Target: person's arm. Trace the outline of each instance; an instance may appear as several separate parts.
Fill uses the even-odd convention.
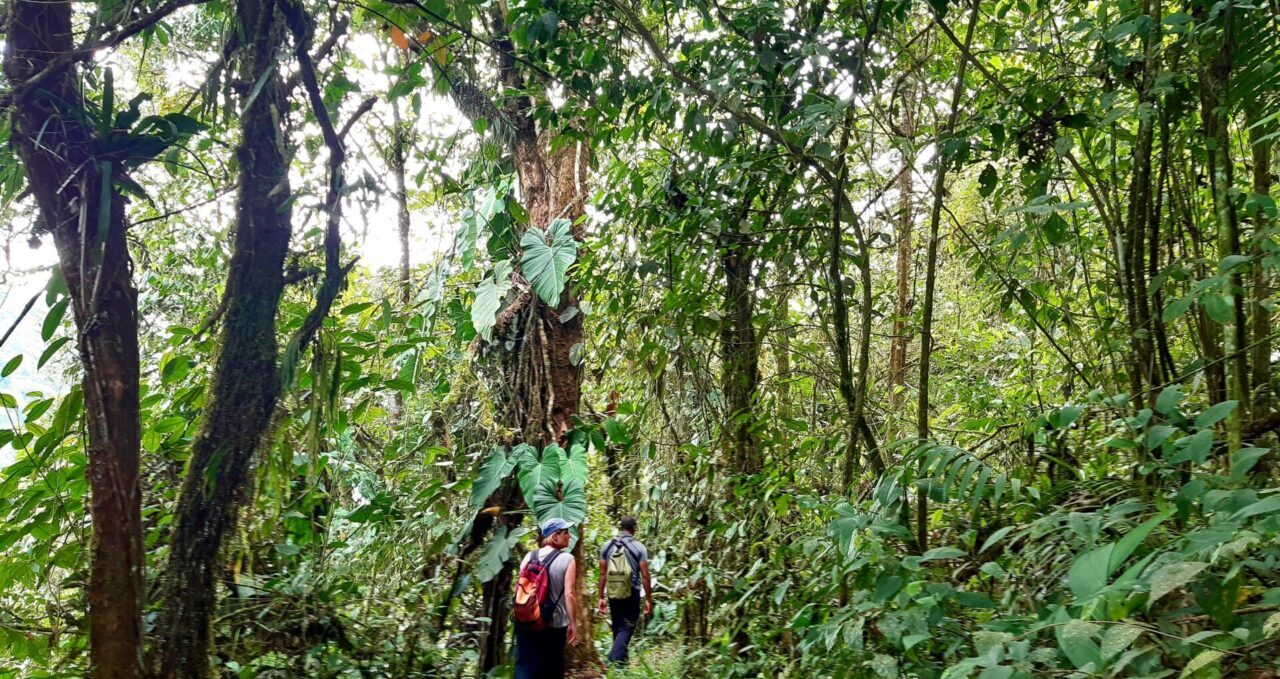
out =
[[[645,601],[644,612],[647,616],[651,612],[653,599],[651,579],[649,567],[649,563],[647,560],[640,563],[640,568],[642,576],[642,580],[645,593]]]
[[[569,620],[567,635],[567,643],[571,645],[575,644],[577,640],[577,602],[572,599],[566,607],[568,612]],[[564,592],[563,596],[572,597],[576,598],[576,559],[571,558],[567,567],[565,575]]]
[[[598,598],[598,609],[601,614],[605,613],[607,609],[607,602],[605,593],[606,589],[606,580],[608,563],[603,557],[599,561]]]

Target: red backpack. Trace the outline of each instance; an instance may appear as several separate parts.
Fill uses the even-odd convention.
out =
[[[559,603],[559,598],[553,599],[551,595],[551,582],[550,567],[562,552],[558,549],[553,551],[544,559],[538,559],[537,549],[531,553],[528,561],[520,571],[515,596],[513,619],[517,626],[526,631],[538,631],[551,626],[554,613]]]

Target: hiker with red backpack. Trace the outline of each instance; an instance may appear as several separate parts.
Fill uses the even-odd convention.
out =
[[[637,527],[636,518],[627,516],[620,521],[620,532],[603,547],[600,554],[599,610],[602,615],[608,607],[613,635],[613,644],[607,660],[612,664],[626,664],[628,657],[628,647],[637,627],[641,614],[640,588],[643,583],[644,595],[643,614],[648,615],[652,609],[652,589],[647,548],[635,538]]]
[[[516,633],[515,679],[562,679],[565,675],[565,647],[577,642],[577,624],[575,607],[571,605],[570,597],[575,590],[576,572],[575,559],[567,550],[571,540],[570,529],[574,524],[554,517],[540,525],[542,546],[526,555],[521,563],[516,588],[513,611]]]

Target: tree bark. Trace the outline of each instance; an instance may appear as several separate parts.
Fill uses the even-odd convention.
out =
[[[392,104],[394,130],[390,163],[394,184],[394,194],[397,210],[397,221],[400,255],[398,278],[401,305],[406,308],[412,303],[412,290],[410,248],[410,216],[406,175],[407,154],[412,142],[412,133],[401,120],[398,101],[393,99]],[[398,391],[397,398],[401,398]]]
[[[774,362],[777,398],[777,412],[784,421],[795,416],[792,392],[791,344],[790,337],[793,331],[790,320],[790,305],[792,288],[780,280],[779,292],[774,296],[775,310],[775,322],[778,326],[775,332],[772,347]],[[789,428],[783,427],[782,434],[786,440],[790,440]]]
[[[406,175],[407,152],[412,140],[410,129],[402,122],[398,100],[393,99],[391,103],[393,116],[393,128],[388,160],[393,182],[393,193],[397,210],[397,226],[400,254],[398,277],[399,298],[402,311],[407,311],[412,303],[412,289],[410,251],[410,216]],[[402,420],[405,404],[403,391],[396,390],[393,396],[393,405],[391,416],[392,423],[397,424]]]
[[[841,494],[847,494],[851,490],[859,461],[859,446],[863,396],[865,392],[865,371],[858,376],[858,384],[861,388],[855,386],[851,361],[851,341],[849,335],[849,315],[842,264],[844,259],[843,246],[843,215],[847,200],[845,185],[847,178],[847,154],[850,120],[846,119],[842,132],[839,150],[840,164],[837,170],[833,212],[828,235],[827,285],[831,288],[832,320],[838,371],[838,390],[845,408],[845,448],[843,456],[841,480]],[[870,307],[865,305],[862,311],[864,327],[869,321]],[[883,463],[877,457],[871,460],[877,472],[882,471]],[[863,262],[860,267],[869,274],[869,262]],[[868,346],[862,346],[862,357],[866,358]],[[860,335],[869,341],[869,332]],[[864,300],[870,289],[864,289]],[[856,221],[856,215],[849,216]]]
[[[755,414],[760,378],[759,363],[760,345],[753,321],[755,292],[753,285],[754,247],[750,237],[741,231],[741,226],[734,224],[723,230],[718,238],[717,248],[725,284],[723,316],[720,331],[722,386],[727,417],[723,434],[725,447],[733,473],[748,475],[757,474],[763,467],[763,455],[756,432],[757,422]],[[753,196],[747,196],[747,204],[754,200]]]
[[[1170,156],[1171,119],[1167,103],[1162,101],[1160,111],[1160,141],[1161,155],[1159,176],[1155,185],[1156,201],[1150,215],[1148,244],[1149,248],[1147,279],[1154,280],[1159,273],[1161,248],[1161,223],[1164,218],[1165,195],[1168,187],[1171,161]],[[1164,290],[1158,286],[1153,292],[1153,308],[1151,319],[1160,369],[1159,374],[1160,383],[1164,383],[1174,378],[1178,373],[1176,363],[1173,358],[1168,337],[1168,329],[1162,315],[1165,299]],[[1173,210],[1170,206],[1170,215],[1172,219]]]
[[[259,92],[250,98],[241,116],[241,140],[235,151],[240,169],[233,248],[224,296],[226,303],[221,349],[214,368],[211,400],[195,443],[176,512],[162,594],[153,667],[159,677],[203,677],[209,674],[210,620],[216,604],[216,575],[220,545],[235,524],[236,508],[250,480],[253,456],[267,435],[281,386],[277,361],[276,314],[284,284],[284,264],[291,233],[291,195],[281,126],[277,120],[288,108],[275,58],[283,43],[284,26],[275,0],[238,0],[236,19],[244,41],[239,66],[240,83],[263,83]]]
[[[20,0],[10,4],[4,70],[14,90],[14,139],[44,227],[53,235],[77,330],[77,347],[84,371],[82,382],[86,430],[92,533],[88,594],[89,676],[100,679],[141,677],[143,557],[139,470],[139,365],[136,291],[132,283],[124,200],[113,184],[119,168],[92,155],[96,135],[87,122],[59,111],[53,101],[81,102],[77,73],[69,66],[44,79],[34,92],[25,92],[28,81],[73,50],[72,3]]]
[[[1153,217],[1152,160],[1158,101],[1154,89],[1159,67],[1159,28],[1144,38],[1144,58],[1141,78],[1138,85],[1139,121],[1133,153],[1133,171],[1130,179],[1128,208],[1123,229],[1125,241],[1124,256],[1120,262],[1128,314],[1133,368],[1136,372],[1135,407],[1141,409],[1147,403],[1152,389],[1160,383],[1154,341],[1155,329],[1151,320],[1152,315],[1147,293],[1148,234]],[[1154,24],[1159,27],[1159,2],[1154,7]],[[1143,13],[1151,13],[1150,2]]]

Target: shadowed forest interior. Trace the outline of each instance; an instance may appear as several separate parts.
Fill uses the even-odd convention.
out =
[[[578,622],[567,656],[569,677],[1222,677],[1275,678],[1280,670],[1280,352],[1280,238],[1275,185],[1280,167],[1280,5],[1271,0],[7,0],[4,4],[0,200],[0,677],[513,677],[512,597],[521,563],[550,519],[569,521],[578,586],[565,594]],[[595,611],[600,552],[625,516],[636,516],[655,593],[624,666],[609,664],[610,618]]]

